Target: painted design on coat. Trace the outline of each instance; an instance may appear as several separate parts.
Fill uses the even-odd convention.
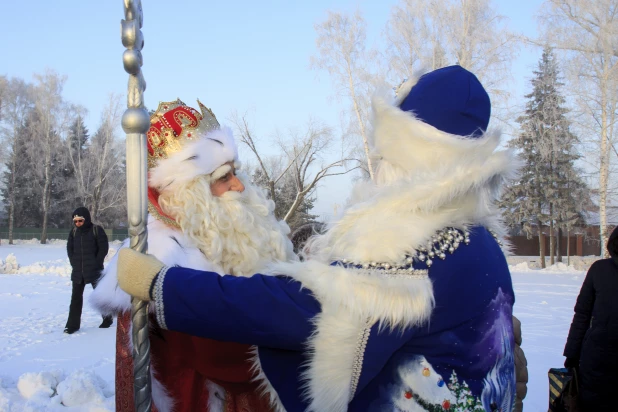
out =
[[[486,333],[484,339],[474,348],[488,354],[484,359],[486,360],[494,359],[494,365],[479,365],[484,367],[491,368],[484,381],[483,391],[481,397],[484,406],[487,411],[510,411],[514,405],[516,389],[514,350],[514,342],[512,322],[512,298],[499,289],[496,296],[490,303],[488,312],[493,319],[488,321],[492,326]]]
[[[401,385],[393,386],[391,395],[393,411],[400,412],[405,412],[426,411],[428,407],[433,406],[441,408],[436,410],[448,410],[451,404],[454,404],[456,399],[449,389],[444,383],[442,376],[437,373],[424,356],[416,356],[399,369],[399,377],[401,381]],[[448,409],[442,409],[445,405]]]

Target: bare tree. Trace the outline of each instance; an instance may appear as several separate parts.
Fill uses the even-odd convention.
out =
[[[286,132],[277,132],[275,138],[280,154],[272,156],[265,156],[263,150],[258,144],[259,140],[252,131],[246,114],[240,117],[235,111],[230,120],[235,125],[241,141],[246,145],[257,160],[261,183],[265,185],[277,207],[276,212],[277,217],[289,223],[293,221],[299,209],[305,202],[322,179],[330,176],[346,174],[359,167],[346,168],[348,163],[355,160],[343,152],[346,148],[342,145],[340,152],[335,153],[331,150],[334,142],[332,129],[316,120],[310,119],[302,132],[293,129]],[[280,196],[289,197],[290,193],[289,187],[283,188],[284,184],[294,186],[292,198],[280,198]],[[325,161],[334,156],[335,160]]]
[[[26,125],[26,120],[34,108],[33,99],[32,87],[20,78],[13,78],[6,82],[6,87],[3,94],[2,121],[2,136],[4,144],[4,148],[8,150],[6,166],[7,167],[6,196],[5,201],[8,201],[8,236],[9,244],[13,244],[13,234],[15,210],[15,201],[16,179],[18,171],[18,163],[24,159],[18,159],[18,146],[23,143],[24,133],[21,133]]]
[[[282,170],[278,167],[273,167],[272,158],[265,158],[261,155],[255,140],[254,135],[249,124],[247,113],[241,116],[237,112],[233,112],[231,116],[231,121],[235,126],[237,133],[240,137],[241,142],[245,144],[256,158],[258,165],[266,182],[271,199],[277,204],[277,195],[275,187],[284,176],[291,166],[291,162]]]
[[[60,75],[53,71],[49,70],[42,74],[35,74],[34,99],[35,121],[32,125],[32,130],[37,138],[32,144],[31,150],[32,156],[40,156],[40,162],[32,162],[38,166],[37,171],[42,180],[41,196],[42,228],[40,244],[45,244],[47,239],[47,231],[52,191],[53,175],[52,170],[53,162],[59,151],[60,143],[60,138],[59,134],[66,125],[66,108],[63,101],[62,92],[66,77]]]
[[[96,220],[101,212],[111,208],[116,208],[125,201],[124,178],[119,179],[119,171],[122,165],[122,150],[118,141],[118,129],[123,111],[120,96],[111,94],[101,117],[101,125],[93,137],[89,150],[89,158],[94,171],[90,204],[92,219]]]
[[[333,142],[332,129],[314,120],[310,120],[302,133],[290,131],[288,139],[278,138],[280,148],[290,162],[290,173],[296,187],[296,196],[283,219],[289,222],[305,199],[316,187],[320,181],[326,177],[345,174],[356,168],[345,169],[346,162],[352,161],[352,158],[340,158],[334,161],[325,161],[325,156]]]
[[[431,70],[450,65],[457,64],[469,70],[479,77],[497,105],[501,107],[507,104],[508,96],[506,85],[510,79],[510,66],[515,56],[517,45],[517,37],[507,29],[505,17],[497,13],[490,0],[401,0],[399,4],[393,8],[385,34],[388,43],[387,54],[391,69],[390,75],[395,83],[412,76],[420,70]],[[503,114],[501,120],[506,120]]]
[[[607,208],[610,178],[610,154],[616,139],[616,113],[618,106],[618,0],[547,0],[542,10],[541,19],[545,28],[545,37],[558,49],[563,51],[569,63],[566,71],[570,78],[577,106],[581,115],[578,123],[582,136],[593,136],[598,158],[593,163],[598,174],[599,213],[601,254],[608,257],[604,246],[607,238]]]
[[[373,179],[374,173],[369,151],[368,132],[368,94],[371,77],[368,70],[366,43],[366,24],[359,11],[352,16],[329,11],[326,20],[316,25],[318,55],[311,58],[311,66],[315,69],[326,69],[331,76],[337,90],[337,95],[350,100],[355,118],[355,129],[362,140],[369,176]]]

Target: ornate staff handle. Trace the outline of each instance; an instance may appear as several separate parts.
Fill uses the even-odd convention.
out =
[[[141,51],[144,44],[142,31],[143,17],[141,0],[124,0],[125,20],[121,20],[121,33],[122,43],[126,48],[123,57],[124,68],[129,75],[127,102],[127,108],[122,118],[122,126],[126,136],[126,160],[128,219],[131,248],[144,254],[147,250],[147,153],[146,136],[150,123],[149,115],[144,106],[143,94],[146,86],[141,69],[143,61]],[[151,412],[151,401],[150,350],[147,302],[133,298],[132,303],[132,330],[134,377],[134,393],[135,411],[140,412]]]

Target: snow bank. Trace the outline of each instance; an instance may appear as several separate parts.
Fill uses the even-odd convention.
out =
[[[60,370],[45,371],[36,373],[26,373],[20,376],[16,385],[12,384],[9,378],[0,379],[0,411],[43,411],[60,411],[64,410],[75,411],[112,411],[114,407],[114,390],[102,378],[92,371],[84,369],[78,369],[65,377],[64,371]]]
[[[33,238],[31,239],[14,239],[13,242],[14,245],[36,245],[40,244],[40,238]],[[48,239],[46,245],[66,245],[66,239]],[[1,239],[0,244],[4,245],[8,245],[9,243],[8,239]]]
[[[58,400],[61,404],[67,407],[89,405],[103,405],[108,397],[114,396],[114,391],[109,388],[104,380],[93,372],[87,370],[81,369],[73,372],[64,380],[58,384],[57,388]]]
[[[63,376],[63,372],[59,370],[34,373],[26,373],[19,377],[17,388],[21,396],[26,399],[30,399],[34,397],[39,398],[50,398],[56,395],[56,389]]]
[[[511,273],[515,272],[520,273],[542,272],[545,273],[576,273],[578,274],[584,271],[577,268],[573,265],[566,266],[566,264],[559,262],[553,265],[549,266],[544,269],[536,268],[535,267],[531,268],[529,262],[522,262],[513,265],[509,265],[509,269]]]
[[[549,266],[549,258],[546,258],[547,271],[558,273],[565,273],[587,271],[592,264],[601,257],[597,256],[570,256],[570,266],[566,266],[567,258],[563,256],[563,262],[557,262],[554,266]],[[515,270],[524,272],[536,270],[541,270],[541,262],[539,256],[510,256],[506,258],[512,272]]]
[[[16,257],[13,253],[10,253],[5,260],[0,259],[0,274],[36,274],[47,275],[51,274],[63,277],[70,277],[71,275],[72,269],[68,258],[37,262],[24,266],[20,266]],[[111,242],[108,254],[105,259],[107,263],[116,253],[122,242]]]

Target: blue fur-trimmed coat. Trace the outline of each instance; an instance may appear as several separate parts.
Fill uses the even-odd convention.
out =
[[[160,284],[162,293],[155,297],[157,306],[162,306],[158,320],[169,329],[220,340],[257,345],[257,364],[275,403],[287,411],[321,410],[378,411],[449,410],[509,411],[513,404],[515,393],[512,323],[513,290],[506,261],[498,243],[484,227],[475,227],[470,230],[470,245],[462,245],[443,261],[438,258],[429,270],[422,264],[403,282],[383,276],[394,307],[403,302],[405,292],[428,293],[425,300],[416,302],[430,313],[427,321],[396,319],[388,314],[352,313],[327,311],[326,306],[341,304],[336,302],[321,303],[312,292],[289,277],[257,275],[247,279],[174,267],[168,269]],[[332,271],[336,281],[344,282],[346,277],[369,278],[359,270],[336,267],[318,268],[313,264],[310,269]],[[365,294],[373,285],[357,284],[350,294]],[[388,301],[373,303],[389,305]],[[310,396],[302,396],[305,389]]]
[[[512,177],[517,163],[510,151],[497,151],[500,135],[491,132],[477,139],[466,139],[438,131],[380,99],[374,100],[373,146],[380,157],[376,181],[357,184],[351,203],[337,223],[311,245],[312,260],[277,264],[268,273],[241,278],[175,267],[163,269],[153,287],[153,299],[160,326],[200,336],[256,345],[255,370],[277,411],[511,411],[515,397],[512,316],[514,295],[508,267],[498,240],[504,235],[495,201],[504,179]]]

